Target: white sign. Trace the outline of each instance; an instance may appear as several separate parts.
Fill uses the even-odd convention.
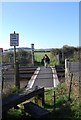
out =
[[[10,46],[19,46],[19,34],[17,33],[15,34],[10,34]]]

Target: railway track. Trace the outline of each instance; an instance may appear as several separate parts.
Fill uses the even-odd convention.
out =
[[[40,75],[38,75],[36,80],[35,84],[40,86],[47,87],[47,86],[50,87],[48,86],[52,87],[53,85],[53,76],[52,78],[53,74],[51,70],[51,68],[46,69],[42,68],[41,67]],[[22,66],[20,67],[19,68],[19,76],[20,84],[20,88],[25,87],[26,87],[29,82],[29,81],[33,75],[34,74],[36,73],[34,73],[37,69],[37,67],[30,67],[26,66]],[[7,86],[12,86],[14,83],[14,69],[13,68],[9,66],[10,67],[3,67],[6,68],[3,72],[4,84],[3,88],[6,90]],[[60,65],[56,65],[55,67],[56,71],[56,73],[58,77],[59,82],[64,82],[65,78],[65,71],[64,66]],[[50,82],[49,80],[50,78]],[[55,74],[54,75],[55,77]]]

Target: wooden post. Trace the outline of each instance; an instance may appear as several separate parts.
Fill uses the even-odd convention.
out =
[[[55,89],[54,92],[54,108],[55,110],[55,105],[56,101],[55,96]]]
[[[44,88],[42,88],[42,93],[38,95],[38,98],[41,98],[42,105],[43,107],[45,103],[44,94]]]
[[[43,87],[42,99],[42,105],[43,107],[45,103],[44,96],[44,89]]]
[[[19,76],[19,64],[17,60],[16,62],[16,46],[14,46],[14,83],[17,88],[20,89],[20,85]]]
[[[34,44],[31,44],[32,54],[32,66],[34,66]]]
[[[72,83],[73,73],[71,73],[71,78],[70,82],[69,93],[68,100],[70,100],[71,91],[72,85]]]
[[[64,61],[64,51],[62,47],[62,61]]]
[[[16,85],[18,89],[20,89],[20,85],[19,74],[19,64],[17,60],[16,62]]]
[[[36,95],[35,98],[35,103],[38,104],[38,95]],[[35,91],[38,90],[38,86],[35,86]]]
[[[16,46],[14,46],[14,83],[16,87]]]
[[[16,46],[20,45],[19,44],[19,34],[16,34],[14,30],[14,34],[10,34],[10,46],[14,46],[14,83],[16,87],[17,85],[17,71],[16,58]]]

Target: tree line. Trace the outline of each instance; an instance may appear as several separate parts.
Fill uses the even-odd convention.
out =
[[[64,63],[65,58],[66,59],[69,59],[71,61],[76,61],[80,59],[81,59],[81,47],[76,47],[65,45],[61,48],[55,48],[49,49],[51,50],[46,52],[50,52],[50,54],[51,58],[55,61],[57,61],[56,58],[57,55],[59,55],[60,62],[63,63]],[[16,52],[16,58],[19,62],[21,64],[26,65],[31,64],[32,56],[32,55],[31,51],[19,50]],[[12,52],[4,52],[3,55],[3,63],[11,63],[15,62],[13,61],[14,59],[13,60],[14,56],[14,53]],[[36,52],[38,51],[33,51]],[[42,50],[41,52],[43,52]]]

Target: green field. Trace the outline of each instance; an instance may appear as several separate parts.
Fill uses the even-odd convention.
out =
[[[48,65],[55,65],[55,61],[51,54],[51,52],[34,52],[34,55],[35,61],[39,62],[41,65],[41,61],[45,54],[47,54],[50,59],[50,64]]]
[[[35,59],[36,61],[41,62],[41,61],[45,54],[47,54],[49,57],[50,59],[50,52],[36,52],[34,53]]]

